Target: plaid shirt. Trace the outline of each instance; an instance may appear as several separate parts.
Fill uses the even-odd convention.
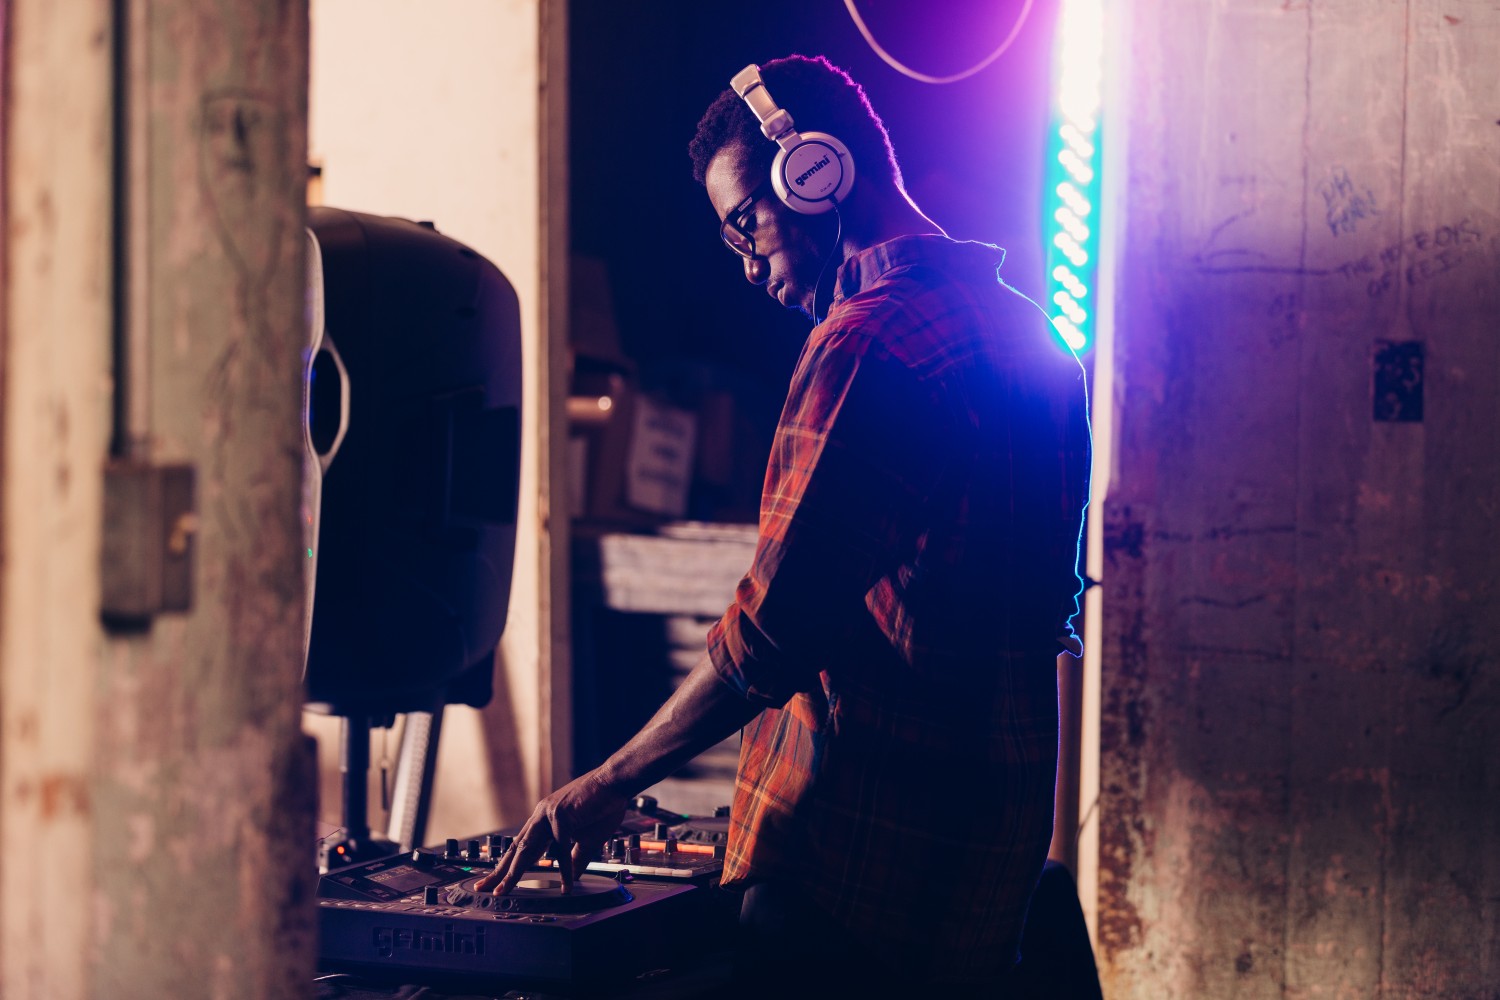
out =
[[[757,552],[730,608],[709,634],[709,653],[721,678],[767,708],[744,732],[724,883],[789,880],[877,954],[908,971],[951,982],[990,981],[1013,962],[1026,907],[1050,841],[1057,743],[1056,655],[1076,643],[1070,626],[1081,587],[1076,571],[1090,451],[1084,373],[1036,305],[998,279],[1003,250],[924,235],[897,239],[859,253],[841,266],[832,308],[803,347],[775,437],[762,498]]]

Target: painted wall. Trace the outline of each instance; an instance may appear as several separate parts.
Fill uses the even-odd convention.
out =
[[[543,149],[548,137],[545,40],[559,27],[550,21],[559,5],[532,0],[451,0],[435,7],[394,0],[313,0],[309,157],[322,168],[321,203],[339,208],[432,222],[494,263],[518,291],[522,315],[524,372],[522,477],[511,607],[497,665],[496,698],[485,710],[451,707],[445,714],[429,837],[465,836],[524,819],[534,802],[568,767],[551,752],[569,741],[554,731],[554,720],[567,718],[566,685],[553,684],[554,656],[566,676],[566,631],[551,595],[554,554],[550,530],[549,429],[562,395],[549,387],[556,374],[548,294],[558,270],[544,265],[552,190],[566,175],[543,176]],[[306,727],[319,738],[323,791],[320,817],[332,824],[338,817],[336,720],[308,715]],[[385,818],[372,809],[371,826],[383,834]],[[371,760],[379,763],[384,747],[377,733]]]
[[[1109,997],[1491,997],[1500,977],[1500,726],[1500,552],[1493,543],[1500,484],[1495,444],[1500,418],[1500,100],[1500,10],[1488,2],[1284,2],[1134,4],[1120,34],[1128,87],[1115,368],[1117,463],[1105,520],[1099,950]]]

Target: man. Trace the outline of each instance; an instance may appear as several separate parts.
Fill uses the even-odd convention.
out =
[[[744,70],[706,112],[690,148],[694,166],[749,281],[816,320],[793,376],[766,472],[756,557],[723,618],[711,629],[706,657],[646,727],[605,763],[542,801],[487,885],[506,892],[553,841],[571,845],[576,866],[616,829],[629,798],[744,726],[724,882],[746,890],[741,919],[746,969],[779,995],[944,995],[995,990],[1015,961],[1026,905],[1045,859],[1051,831],[1057,741],[1056,656],[1079,650],[1070,626],[1081,585],[1075,569],[1090,458],[1083,370],[1034,304],[999,280],[1000,249],[951,241],[907,197],[886,132],[857,85],[825,60],[793,56]]]

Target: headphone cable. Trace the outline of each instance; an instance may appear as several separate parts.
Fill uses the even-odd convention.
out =
[[[842,218],[836,201],[831,203],[837,223],[836,233],[834,243],[821,268],[814,289],[813,309],[812,316],[815,325],[820,322],[816,308],[819,289],[829,264],[837,253],[842,241]]]

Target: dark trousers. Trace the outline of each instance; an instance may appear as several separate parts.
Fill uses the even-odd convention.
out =
[[[885,964],[880,955],[846,933],[792,886],[759,883],[746,891],[742,902],[736,968],[736,997],[805,1000],[845,997],[874,998],[965,998],[999,1000],[1007,995],[1002,985],[968,989],[932,985]]]

